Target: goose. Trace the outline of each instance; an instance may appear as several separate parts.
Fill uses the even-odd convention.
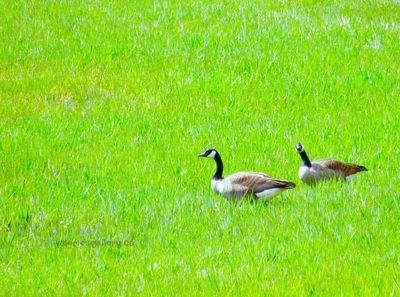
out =
[[[353,163],[349,163],[341,161],[328,158],[315,161],[311,162],[310,161],[301,143],[297,143],[295,146],[296,150],[300,155],[303,161],[298,173],[301,180],[309,185],[313,185],[320,181],[332,179],[349,181],[356,176],[359,172],[363,171],[367,171],[367,168]]]
[[[282,192],[288,189],[293,189],[296,185],[292,182],[272,178],[263,173],[257,172],[239,172],[222,178],[223,170],[223,163],[220,155],[216,149],[208,149],[197,156],[200,157],[205,157],[212,158],[215,160],[217,167],[216,172],[211,181],[211,187],[214,192],[229,200],[238,201],[245,197],[254,199],[255,200],[268,201]]]

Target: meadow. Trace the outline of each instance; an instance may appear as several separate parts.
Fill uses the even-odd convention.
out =
[[[16,1],[4,0],[0,5],[0,184],[0,262],[1,296],[101,296],[398,296],[400,292],[400,185],[399,181],[400,145],[400,3],[396,1],[248,1],[107,1]],[[215,161],[196,157],[199,153],[210,147],[218,149],[224,162],[226,174],[243,170],[262,171],[274,177],[294,181],[298,186],[278,196],[268,203],[231,203],[216,195],[209,186],[215,170]],[[302,141],[311,159],[330,157],[359,164],[369,168],[350,183],[331,182],[309,187],[300,181],[297,174],[301,161],[293,146]]]

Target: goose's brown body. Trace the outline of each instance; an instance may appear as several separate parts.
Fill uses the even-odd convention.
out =
[[[227,199],[236,200],[240,200],[246,197],[251,197],[257,200],[261,200],[266,201],[270,200],[285,190],[294,188],[296,186],[294,183],[282,180],[272,178],[263,173],[257,172],[248,172],[246,171],[233,174],[222,178],[223,166],[222,160],[218,152],[214,149],[210,149],[198,155],[200,157],[206,157],[213,158],[216,162],[217,166],[217,170],[211,182],[211,186],[213,191]]]
[[[332,179],[343,180],[349,181],[357,174],[362,171],[367,171],[367,168],[353,163],[349,163],[341,161],[328,158],[329,159],[323,159],[311,162],[310,161],[302,145],[299,142],[296,146],[296,149],[299,153],[303,160],[303,164],[299,169],[299,176],[302,181],[309,185],[313,185],[320,181]]]
[[[239,200],[245,196],[250,196],[257,199],[268,201],[285,190],[296,187],[294,183],[276,179],[274,179],[263,173],[255,172],[238,172],[220,180],[216,180],[212,179],[211,184],[212,189],[217,193],[228,199]]]

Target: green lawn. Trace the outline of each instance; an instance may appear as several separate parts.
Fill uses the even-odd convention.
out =
[[[399,176],[400,154],[400,6],[398,1],[276,1],[156,1],[5,1],[0,6],[0,264],[1,296],[61,295],[66,296],[299,296],[396,296],[400,294],[400,185]],[[215,171],[215,162],[196,157],[199,153],[210,147],[218,149],[224,162],[226,175],[242,170],[261,171],[274,177],[295,182],[297,187],[278,196],[268,203],[230,203],[211,191],[210,181]],[[326,183],[310,188],[299,180],[297,173],[301,160],[294,147],[295,142],[302,142],[312,160],[327,157],[358,163],[369,168],[350,183]]]

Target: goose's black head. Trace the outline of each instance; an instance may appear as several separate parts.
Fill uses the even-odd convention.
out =
[[[295,144],[296,151],[299,153],[302,153],[304,150],[304,148],[301,143],[296,143],[298,144]]]
[[[207,150],[202,153],[197,156],[199,157],[204,157],[215,158],[215,156],[219,153],[214,149],[209,149]]]

